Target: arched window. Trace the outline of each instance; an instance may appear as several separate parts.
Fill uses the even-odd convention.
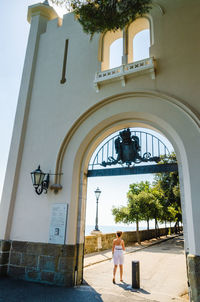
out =
[[[123,40],[124,39],[120,38],[116,40],[110,45],[110,49],[109,68],[111,69],[121,65],[122,63],[123,47]]]
[[[97,92],[99,91],[101,85],[111,80],[120,80],[123,88],[126,84],[126,78],[129,77],[138,75],[149,72],[152,79],[155,79],[155,59],[151,58],[150,49],[154,42],[153,27],[153,20],[150,16],[137,19],[128,26],[123,29],[115,32],[111,31],[100,35],[99,42],[98,54],[99,68],[95,75],[94,86]]]
[[[119,31],[112,32],[108,32],[103,36],[102,43],[101,48],[102,46],[101,65],[101,69],[102,71],[110,69],[118,66],[122,64],[121,62],[122,58],[122,44],[123,34],[121,30],[117,30]]]
[[[105,71],[122,65],[122,57],[123,59],[123,64],[127,64],[144,59],[150,57],[149,48],[151,43],[150,34],[150,21],[146,17],[142,17],[137,19],[132,23],[124,31],[120,30],[114,32],[112,31],[108,32],[104,35],[100,35],[99,46],[99,53],[98,57],[101,64],[101,71]]]
[[[137,61],[142,60],[146,58],[149,58],[150,54],[149,56],[150,38],[150,34],[149,29],[145,29],[147,30],[143,30],[136,34],[133,40],[133,61]]]
[[[150,40],[150,30],[149,21],[148,19],[143,17],[144,18],[140,18],[136,19],[133,23],[131,23],[128,29],[128,63],[135,61],[141,60],[150,56],[149,54]]]

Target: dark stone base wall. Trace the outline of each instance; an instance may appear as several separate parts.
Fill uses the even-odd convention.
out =
[[[9,256],[11,243],[10,241],[0,240],[0,276],[7,275],[8,266],[9,260]]]
[[[187,257],[187,268],[188,280],[190,292],[190,301],[193,302],[199,302],[200,300],[200,256],[188,254]]]
[[[83,270],[84,254],[84,244],[78,244],[77,247],[77,251],[78,255],[77,260],[77,276],[76,285],[78,285],[82,284],[83,278]]]
[[[0,254],[1,258],[0,275],[4,274],[12,277],[34,282],[38,282],[70,287],[75,285],[75,275],[77,280],[76,281],[78,285],[82,282],[82,266],[78,263],[83,254],[83,245],[62,245],[43,243],[37,243],[17,241],[11,241],[8,243],[1,240],[1,249]],[[79,268],[79,271],[75,274],[75,269]],[[77,251],[79,255],[77,258]]]

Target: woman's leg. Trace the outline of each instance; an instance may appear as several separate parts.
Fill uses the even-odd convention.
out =
[[[123,265],[121,264],[119,265],[120,269],[120,281],[123,281]]]
[[[115,281],[115,277],[117,269],[117,265],[114,265],[113,274],[113,281]]]

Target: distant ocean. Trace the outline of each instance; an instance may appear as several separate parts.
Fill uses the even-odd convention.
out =
[[[100,224],[99,229],[103,234],[110,233],[114,233],[119,230],[124,232],[125,231],[135,231],[136,229],[136,228],[134,224],[130,226],[122,226],[118,225],[120,226],[114,225],[109,226],[107,225],[101,226]],[[85,234],[85,236],[90,235],[91,231],[92,231],[94,230],[94,226],[90,225],[86,225]],[[142,230],[146,229],[146,225],[141,225],[140,228],[140,230]]]
[[[119,230],[123,232],[128,231],[135,231],[136,229],[136,225],[134,224],[126,226],[116,225],[105,225],[99,226],[99,230],[104,234],[109,233],[114,233]],[[90,232],[94,230],[94,225],[86,225],[85,234],[85,236],[89,235],[92,233]],[[146,230],[147,228],[147,223],[143,221],[141,223],[140,221],[139,229],[142,230]],[[155,226],[154,221],[150,221],[149,225],[150,229],[154,229]],[[165,226],[165,224],[159,224],[159,228],[164,228]],[[166,226],[169,227],[170,225],[168,222]]]

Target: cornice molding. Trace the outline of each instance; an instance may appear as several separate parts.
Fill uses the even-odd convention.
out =
[[[39,15],[43,17],[48,20],[50,20],[58,18],[58,16],[54,9],[50,6],[45,5],[47,4],[40,3],[28,7],[28,11],[27,18],[28,22],[31,23],[31,20],[33,16],[35,16]]]

